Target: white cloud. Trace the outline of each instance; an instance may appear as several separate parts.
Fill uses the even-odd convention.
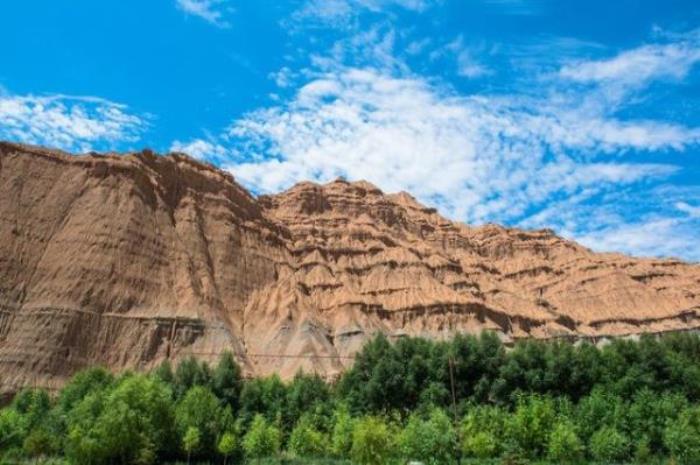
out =
[[[20,141],[25,143],[38,144],[72,150],[88,151],[95,147],[109,148],[120,142],[135,142],[148,125],[146,118],[127,113],[127,106],[94,97],[74,97],[61,95],[45,96],[21,96],[6,94],[0,96],[0,138]]]
[[[353,20],[364,12],[379,13],[387,9],[396,7],[411,11],[422,12],[437,0],[307,0],[291,17],[296,21],[314,21],[325,26],[338,27],[346,27],[352,25]]]
[[[610,59],[574,62],[562,68],[559,73],[562,78],[580,82],[619,83],[634,86],[643,85],[652,80],[661,78],[680,79],[684,78],[695,64],[700,61],[700,41],[697,33],[694,31],[683,36],[683,40],[664,44],[649,44],[631,50],[625,51]]]
[[[182,142],[176,139],[172,144],[169,151],[174,152],[179,152],[184,153],[192,157],[197,159],[214,163],[220,163],[230,161],[231,153],[227,148],[219,144],[202,139],[194,139],[188,142]]]
[[[452,42],[446,45],[445,50],[454,55],[457,67],[457,75],[472,79],[482,77],[493,74],[493,71],[475,58],[476,50],[469,47],[464,43],[463,36],[460,35]],[[441,51],[435,51],[432,56],[441,54]]]
[[[176,0],[176,4],[179,9],[188,14],[199,17],[211,24],[220,28],[226,28],[230,27],[230,23],[225,18],[225,13],[229,13],[233,11],[232,7],[227,6],[227,0]]]
[[[677,209],[685,213],[690,217],[700,219],[700,205],[695,206],[691,205],[686,202],[676,202],[675,206]]]
[[[394,52],[396,33],[391,27],[376,27],[335,44],[327,56],[311,56],[312,67],[302,71],[287,85],[289,89],[305,80],[290,99],[239,117],[218,139],[210,139],[204,153],[219,153],[217,161],[255,192],[277,192],[301,180],[329,181],[339,176],[368,180],[388,192],[406,190],[449,217],[472,223],[492,221],[525,227],[554,227],[559,233],[581,241],[597,250],[615,250],[648,255],[677,255],[696,260],[700,254],[691,238],[700,225],[691,213],[700,200],[700,193],[670,194],[657,189],[681,169],[667,162],[641,162],[638,155],[659,160],[660,154],[680,152],[700,144],[700,129],[657,119],[634,119],[620,112],[648,82],[662,76],[654,71],[635,85],[611,79],[599,85],[571,85],[573,77],[557,73],[538,78],[537,86],[519,93],[459,95],[437,78],[416,76]],[[450,50],[457,58],[466,48],[461,40],[452,49],[442,46],[443,58]],[[581,44],[566,40],[566,46],[580,48]],[[624,92],[609,90],[619,84]]]
[[[427,203],[436,204],[451,216],[472,222],[521,220],[529,209],[545,204],[558,195],[572,195],[584,189],[600,192],[616,185],[633,183],[650,178],[663,178],[673,173],[675,168],[669,165],[602,162],[595,160],[600,153],[630,150],[659,150],[684,147],[697,141],[698,133],[693,129],[652,121],[619,121],[606,114],[581,113],[571,102],[535,101],[525,97],[455,96],[417,77],[391,77],[375,70],[349,68],[319,77],[301,88],[293,101],[285,105],[257,111],[234,123],[228,134],[243,146],[242,152],[254,154],[252,161],[234,163],[229,167],[240,180],[260,191],[275,192],[303,179],[326,181],[341,175],[351,179],[366,179],[389,191],[408,190]]]
[[[698,223],[678,218],[658,217],[639,222],[611,224],[599,229],[576,237],[578,241],[594,250],[601,251],[615,251],[646,256],[657,256],[683,258],[694,261],[700,261],[700,248],[698,244]]]

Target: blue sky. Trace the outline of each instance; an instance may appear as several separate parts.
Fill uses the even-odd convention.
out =
[[[0,51],[0,138],[57,147],[71,151],[152,149],[182,151],[231,171],[238,180],[256,193],[277,192],[301,180],[366,179],[388,192],[406,190],[449,217],[472,224],[492,222],[527,228],[549,227],[596,250],[700,260],[700,4],[694,1],[654,0],[300,0],[293,2],[256,0],[50,1],[25,0],[1,4]]]

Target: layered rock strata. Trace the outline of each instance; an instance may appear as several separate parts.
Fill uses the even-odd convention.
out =
[[[519,338],[599,338],[700,328],[700,266],[676,260],[646,259],[595,253],[548,230],[527,231],[491,225],[472,227],[446,219],[405,193],[385,194],[367,182],[301,183],[277,195],[253,197],[228,174],[178,153],[160,157],[148,151],[123,155],[73,155],[35,147],[0,142],[0,391],[8,392],[28,384],[58,388],[76,369],[100,363],[115,370],[152,368],[166,358],[175,361],[191,354],[210,361],[226,350],[232,350],[248,375],[277,372],[287,379],[300,369],[334,377],[350,363],[352,354],[377,331],[396,338],[410,334],[442,339],[458,332],[496,331],[507,343]]]

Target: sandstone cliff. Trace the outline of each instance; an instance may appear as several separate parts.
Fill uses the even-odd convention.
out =
[[[150,152],[74,156],[57,151],[0,142],[0,393],[28,384],[56,387],[78,368],[100,363],[115,369],[149,369],[167,358],[174,360],[192,354],[212,361],[224,350],[232,350],[249,375],[277,372],[287,378],[301,368],[331,376],[339,372],[366,339],[379,330],[395,338],[406,334],[443,338],[457,332],[497,331],[507,341],[525,337],[599,337],[700,328],[700,266],[673,260],[640,259],[614,254],[598,254],[545,230],[527,231],[496,226],[471,227],[445,219],[405,193],[386,195],[370,183],[337,181],[324,185],[301,183],[280,194],[254,198],[228,174],[177,153],[159,157]]]

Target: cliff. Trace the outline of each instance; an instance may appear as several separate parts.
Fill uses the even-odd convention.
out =
[[[441,339],[457,332],[497,331],[507,341],[527,337],[597,338],[700,328],[700,266],[675,260],[641,259],[615,254],[597,254],[548,230],[528,231],[494,226],[472,227],[445,219],[406,193],[385,194],[369,183],[338,180],[325,185],[303,182],[280,194],[254,198],[228,174],[178,153],[160,157],[149,151],[120,155],[73,155],[35,147],[0,142],[0,391],[7,392],[28,384],[58,387],[77,369],[99,363],[114,369],[149,369],[167,358],[174,360],[190,355],[213,361],[224,350],[232,350],[248,375],[276,372],[287,378],[301,368],[328,376],[338,374],[365,340],[379,330],[393,337],[413,334]]]

